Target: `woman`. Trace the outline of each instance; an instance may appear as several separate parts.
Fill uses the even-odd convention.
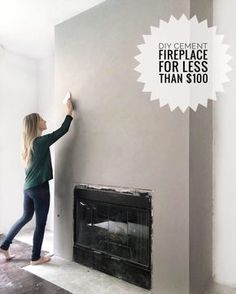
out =
[[[16,256],[10,254],[9,247],[14,238],[24,225],[31,220],[35,210],[36,218],[36,225],[33,237],[33,245],[31,263],[33,265],[38,265],[50,261],[50,256],[41,256],[41,249],[49,207],[50,199],[49,182],[53,177],[50,151],[49,147],[65,134],[69,129],[73,117],[72,116],[73,107],[71,99],[69,99],[66,104],[66,117],[60,128],[49,134],[41,136],[42,132],[47,129],[45,120],[41,118],[39,114],[35,113],[30,114],[24,117],[23,124],[23,142],[22,157],[25,167],[25,173],[24,194],[23,215],[12,227],[3,241],[0,247],[0,253],[4,255],[8,261]]]

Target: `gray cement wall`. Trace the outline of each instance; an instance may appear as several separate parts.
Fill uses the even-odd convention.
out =
[[[137,65],[134,55],[140,54],[136,46],[143,43],[142,34],[150,34],[150,25],[158,26],[160,18],[167,21],[172,13],[176,17],[190,13],[190,4],[188,0],[175,1],[137,0],[110,0],[61,24],[56,27],[56,56],[55,60],[56,78],[56,109],[61,109],[58,113],[58,125],[64,119],[64,113],[61,106],[61,99],[69,88],[73,94],[77,111],[69,133],[56,145],[55,180],[55,253],[65,258],[72,259],[73,231],[73,188],[75,184],[82,183],[151,189],[153,197],[153,249],[152,253],[153,273],[152,294],[190,294],[190,267],[189,196],[189,161],[190,119],[189,110],[183,114],[179,109],[171,112],[168,106],[160,108],[158,100],[150,102],[150,94],[142,92],[142,84],[136,81],[139,75],[134,69]]]
[[[208,100],[208,107],[199,106],[197,112],[191,111],[190,114],[189,152],[189,177],[190,181],[189,200],[189,208],[190,254],[190,294],[202,294],[207,285],[210,281],[212,277],[212,149],[212,102]],[[208,20],[208,26],[212,25],[212,21],[213,5],[212,0],[201,0],[197,1],[191,0],[190,16],[197,15],[198,21]]]

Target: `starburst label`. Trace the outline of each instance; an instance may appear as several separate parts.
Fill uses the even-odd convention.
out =
[[[229,46],[222,43],[223,35],[216,34],[216,27],[208,27],[206,20],[198,22],[196,15],[189,20],[183,15],[179,20],[171,16],[169,22],[161,21],[159,27],[151,27],[151,34],[143,36],[145,43],[137,46],[141,53],[134,57],[140,64],[134,69],[140,73],[138,81],[144,83],[143,92],[151,92],[151,100],[159,99],[160,106],[169,105],[171,112],[178,107],[183,112],[189,107],[196,111],[199,104],[207,107],[208,100],[216,100],[216,92],[223,92],[223,84],[229,80],[227,74],[231,69],[227,62],[232,58],[227,53]]]

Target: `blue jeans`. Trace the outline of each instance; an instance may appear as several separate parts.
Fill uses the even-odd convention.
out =
[[[50,202],[50,194],[49,185],[48,181],[35,187],[24,190],[24,194],[23,215],[11,228],[0,247],[3,249],[8,250],[8,249],[14,238],[24,225],[29,222],[32,218],[35,210],[36,218],[36,226],[34,232],[33,238],[32,261],[38,260],[40,258],[41,250],[45,229]]]

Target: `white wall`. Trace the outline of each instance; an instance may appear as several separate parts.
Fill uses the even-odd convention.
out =
[[[54,94],[54,57],[50,57],[39,60],[34,59],[5,50],[0,56],[0,100],[1,104],[0,111],[0,129],[1,133],[0,148],[0,233],[7,233],[13,223],[21,216],[23,209],[23,197],[24,169],[21,163],[20,156],[22,125],[22,121],[24,116],[32,112],[39,112],[47,121],[48,128],[47,132],[53,131],[55,122],[54,116],[55,116],[53,104]],[[54,182],[50,180],[51,202],[47,225],[48,229],[53,230]],[[35,221],[34,217],[23,229],[33,228]],[[52,161],[54,161],[54,148],[52,145],[51,149]]]
[[[219,96],[218,100],[214,105],[214,146],[213,151],[214,165],[214,181],[213,190],[214,208],[213,223],[214,227],[213,232],[213,267],[215,279],[217,282],[231,285],[236,284],[236,193],[236,114],[235,116],[236,102],[235,96],[236,90],[236,72],[234,71],[229,74],[231,81],[225,85],[225,92]],[[218,33],[225,34],[224,42],[232,46],[228,52],[230,55],[234,55],[234,59],[230,63],[234,69],[236,65],[235,55],[236,49],[236,42],[235,31],[236,21],[235,17],[236,1],[232,0],[213,0],[214,8],[214,23],[218,28]]]
[[[36,110],[38,86],[37,84],[38,74],[38,65],[36,60],[19,55],[6,51],[0,57],[0,100],[1,104],[0,109],[0,132],[1,136],[0,143],[0,233],[6,233],[14,222],[21,216],[23,208],[23,195],[24,169],[21,163],[20,156],[21,140],[22,120],[25,115]],[[32,220],[28,226],[32,226]]]

